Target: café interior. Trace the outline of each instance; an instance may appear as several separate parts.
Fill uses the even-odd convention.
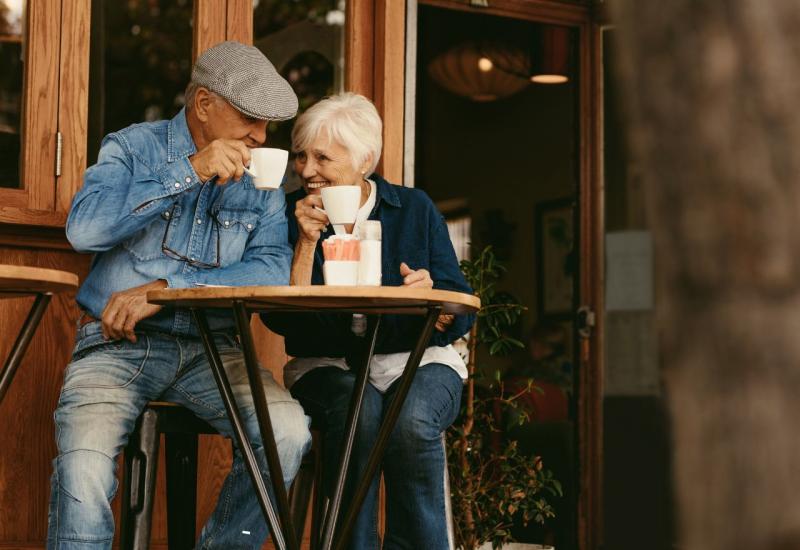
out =
[[[423,189],[444,215],[459,260],[475,260],[488,246],[505,271],[496,284],[499,297],[523,306],[507,334],[521,345],[501,354],[478,351],[478,385],[484,389],[515,374],[532,377],[536,386],[524,400],[530,418],[521,423],[502,422],[496,437],[516,442],[522,455],[538,458],[559,482],[562,495],[550,498],[555,515],[542,523],[516,521],[508,528],[516,541],[551,545],[560,550],[672,549],[675,537],[668,427],[658,366],[654,319],[652,248],[638,168],[627,152],[614,75],[615,29],[601,0],[131,0],[0,0],[0,264],[57,269],[86,277],[92,257],[73,251],[64,233],[67,214],[86,167],[95,163],[103,135],[137,122],[170,118],[181,109],[193,61],[207,48],[228,39],[258,46],[293,87],[303,110],[329,94],[349,89],[373,99],[384,122],[384,153],[377,171],[394,184]],[[73,291],[54,294],[0,407],[0,548],[45,548],[51,462],[55,456],[53,415],[80,316]],[[198,530],[210,513],[231,460],[231,443],[211,434],[198,435],[195,520]],[[32,298],[0,299],[0,357],[6,359],[31,306]],[[254,318],[251,323],[261,364],[281,380],[286,357],[281,339]],[[149,547],[169,549],[166,468],[158,468]],[[269,124],[268,145],[289,149],[292,121]],[[283,186],[288,193],[300,184],[290,165]],[[310,547],[310,515],[301,546]]]

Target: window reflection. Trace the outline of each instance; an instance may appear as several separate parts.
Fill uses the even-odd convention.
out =
[[[298,97],[301,112],[324,97],[343,90],[345,0],[297,0],[289,3],[284,0],[254,0],[254,45],[264,52],[277,69],[289,81]],[[270,123],[268,141],[270,146],[289,149],[294,120]],[[299,179],[293,172],[293,163],[289,163],[285,191],[290,192],[300,185]]]
[[[192,0],[128,0],[122,3],[117,0],[92,0],[88,155],[89,163],[95,163],[101,139],[106,134],[123,128],[133,123],[171,118],[183,107],[183,92],[190,78],[192,41]]]
[[[0,0],[0,187],[20,188],[21,119],[23,72],[23,15],[25,4],[24,0]]]

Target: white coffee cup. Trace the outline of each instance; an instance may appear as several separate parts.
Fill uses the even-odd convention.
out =
[[[323,275],[325,285],[340,286],[356,286],[358,282],[358,273],[359,261],[353,261],[326,260],[323,264]]]
[[[282,149],[272,148],[256,148],[250,150],[251,156],[250,166],[244,169],[251,176],[254,186],[258,189],[275,189],[279,188],[285,173],[288,160],[288,151]]]
[[[361,188],[357,185],[340,185],[321,188],[321,194],[324,210],[331,224],[351,224],[355,223],[361,200]]]

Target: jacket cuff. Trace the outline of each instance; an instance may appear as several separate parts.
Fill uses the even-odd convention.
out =
[[[168,164],[166,168],[160,175],[161,181],[165,188],[166,192],[170,195],[181,193],[199,183],[201,183],[188,158],[188,156]]]

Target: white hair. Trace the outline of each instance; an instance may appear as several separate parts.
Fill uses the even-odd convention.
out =
[[[367,174],[374,172],[380,158],[382,147],[382,121],[374,105],[364,96],[350,92],[346,92],[325,98],[308,109],[296,120],[292,133],[292,151],[296,153],[303,151],[320,135],[327,132],[328,138],[347,149],[350,154],[353,167],[356,171],[371,157],[371,163],[367,169]]]

